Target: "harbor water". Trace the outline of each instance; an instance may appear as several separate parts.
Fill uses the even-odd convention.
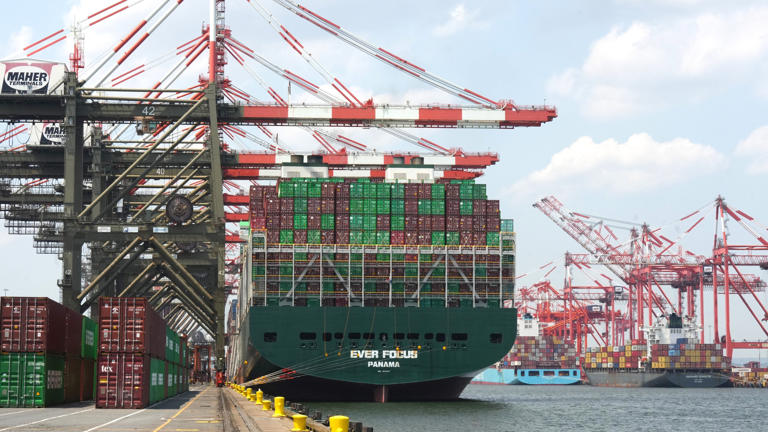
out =
[[[309,407],[321,410],[325,416],[340,413],[349,416],[352,421],[362,421],[377,432],[432,431],[481,431],[485,432],[582,430],[595,431],[752,431],[765,430],[768,395],[764,389],[737,389],[731,388],[709,389],[649,388],[602,388],[583,385],[563,386],[527,386],[469,385],[462,395],[462,400],[454,402],[416,403],[310,403]]]

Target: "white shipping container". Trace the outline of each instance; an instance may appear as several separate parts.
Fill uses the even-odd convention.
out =
[[[3,78],[2,87],[0,91],[3,94],[16,94],[33,95],[38,94],[43,95],[48,94],[63,95],[63,84],[67,68],[65,64],[31,59],[20,59],[0,62],[0,73]]]

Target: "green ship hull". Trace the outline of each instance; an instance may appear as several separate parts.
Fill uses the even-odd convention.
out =
[[[457,399],[465,387],[477,373],[497,361],[509,351],[516,337],[516,309],[494,307],[303,307],[253,306],[249,311],[238,336],[239,365],[235,378],[241,382],[256,380],[258,387],[270,394],[281,395],[291,400],[384,401],[411,400],[446,400]]]

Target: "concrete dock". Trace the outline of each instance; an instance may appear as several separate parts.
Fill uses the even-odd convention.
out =
[[[97,431],[112,432],[283,432],[291,430],[293,421],[289,418],[272,418],[273,411],[265,411],[232,389],[209,386],[192,386],[189,392],[170,398],[144,409],[135,410],[121,409],[96,409],[93,403],[76,403],[47,408],[0,408],[0,432],[10,431],[93,432]]]

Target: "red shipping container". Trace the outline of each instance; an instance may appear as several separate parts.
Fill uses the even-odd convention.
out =
[[[266,239],[268,244],[275,244],[279,243],[279,237],[280,233],[279,230],[268,230],[267,233]]]
[[[487,216],[486,219],[486,227],[487,231],[493,232],[497,232],[500,231],[500,217],[498,216]]]
[[[445,216],[441,215],[433,215],[431,218],[431,226],[433,231],[445,231],[445,224],[446,220]]]
[[[408,215],[404,217],[404,227],[405,231],[417,231],[418,229],[418,220],[419,222],[418,216],[414,215]]]
[[[391,231],[390,234],[390,243],[396,245],[401,245],[405,244],[405,232],[403,231]]]
[[[307,229],[312,230],[320,230],[322,225],[321,214],[317,213],[318,214],[309,214],[307,218]]]
[[[446,189],[445,194],[445,195],[447,199],[456,200],[460,199],[460,185],[458,184],[446,184],[445,189]]]
[[[480,216],[474,215],[476,216],[472,216],[473,220],[473,229],[477,232],[485,232],[487,227],[486,222],[486,217],[481,215],[482,216]]]
[[[445,214],[449,216],[460,215],[460,200],[456,199],[446,199],[445,204]]]
[[[489,215],[500,215],[500,208],[499,201],[497,200],[487,200],[486,203],[486,214]]]
[[[431,245],[432,240],[431,231],[419,231],[418,234],[418,244],[421,245]]]
[[[267,213],[268,214],[280,213],[281,204],[280,206],[280,199],[275,197],[271,197],[269,198],[265,198],[265,209]]]
[[[293,213],[285,213],[280,215],[280,228],[283,229],[291,229],[293,228],[294,220]]]
[[[266,218],[262,217],[252,217],[250,222],[251,226],[252,229],[261,230],[266,229]]]
[[[294,209],[294,203],[293,198],[280,198],[280,208],[282,213],[293,213]]]
[[[2,341],[1,346],[3,352],[40,352],[58,354],[80,354],[82,317],[79,313],[69,309],[58,303],[46,297],[1,297],[2,309],[1,315],[2,325]]]
[[[460,218],[455,216],[447,216],[445,220],[446,231],[459,231],[460,229]]]
[[[340,198],[346,198],[348,202],[348,200],[350,196],[350,188],[349,184],[345,183],[338,183],[335,187],[335,192],[337,200]]]
[[[145,408],[149,403],[149,393],[151,381],[150,366],[150,357],[140,354],[118,353],[105,353],[99,355],[97,368],[97,385],[96,408]]]
[[[337,244],[349,244],[349,231],[348,229],[346,230],[336,230],[335,235],[336,240],[335,240]]]
[[[419,215],[418,218],[418,229],[421,231],[431,231],[432,229],[432,217],[429,215]],[[431,234],[430,236],[430,242],[431,240]]]
[[[335,197],[336,191],[336,184],[334,183],[330,183],[326,182],[321,184],[321,196],[325,198],[331,198],[331,202],[334,197]]]
[[[473,214],[476,215],[485,215],[486,213],[487,203],[486,205],[486,200],[474,200],[473,207]]]
[[[405,198],[404,203],[404,211],[405,215],[417,215],[418,213],[418,200]]]
[[[280,219],[280,215],[276,214],[272,214],[267,217],[266,222],[266,228],[269,230],[280,230],[281,226]]]
[[[431,190],[433,185],[429,184],[419,184],[418,198],[423,199],[431,199],[432,197]]]
[[[165,358],[165,350],[166,322],[149,306],[146,298],[127,297],[123,298],[109,297],[101,297],[99,301],[99,353],[138,353],[163,359]]]
[[[321,240],[323,244],[334,244],[335,242],[335,232],[332,230],[323,230],[321,233]]]
[[[306,244],[308,239],[307,230],[294,230],[294,236],[293,240],[295,244]]]
[[[419,241],[419,236],[418,231],[410,231],[406,230],[405,233],[405,244],[408,245],[417,245]]]
[[[389,215],[377,215],[377,230],[382,231],[389,231],[390,229],[390,222],[391,220]]]
[[[336,204],[335,200],[332,198],[322,198],[321,201],[321,212],[325,214],[331,214],[335,212]]]
[[[322,208],[321,203],[321,198],[308,198],[307,201],[307,213],[313,214],[311,213],[317,214],[321,213]]]
[[[460,244],[463,245],[472,245],[474,242],[474,233],[471,231],[464,230],[460,231]]]
[[[407,183],[404,186],[405,200],[412,199],[418,199],[419,197],[419,184]]]
[[[347,214],[336,214],[335,217],[335,226],[336,230],[347,231],[349,230],[350,223],[349,220],[349,215]]]
[[[335,213],[338,214],[348,214],[350,211],[350,207],[349,198],[344,198],[342,199],[337,197],[336,201],[335,202]]]
[[[473,221],[473,216],[460,216],[459,229],[467,231],[474,230],[473,224],[474,220]]]

